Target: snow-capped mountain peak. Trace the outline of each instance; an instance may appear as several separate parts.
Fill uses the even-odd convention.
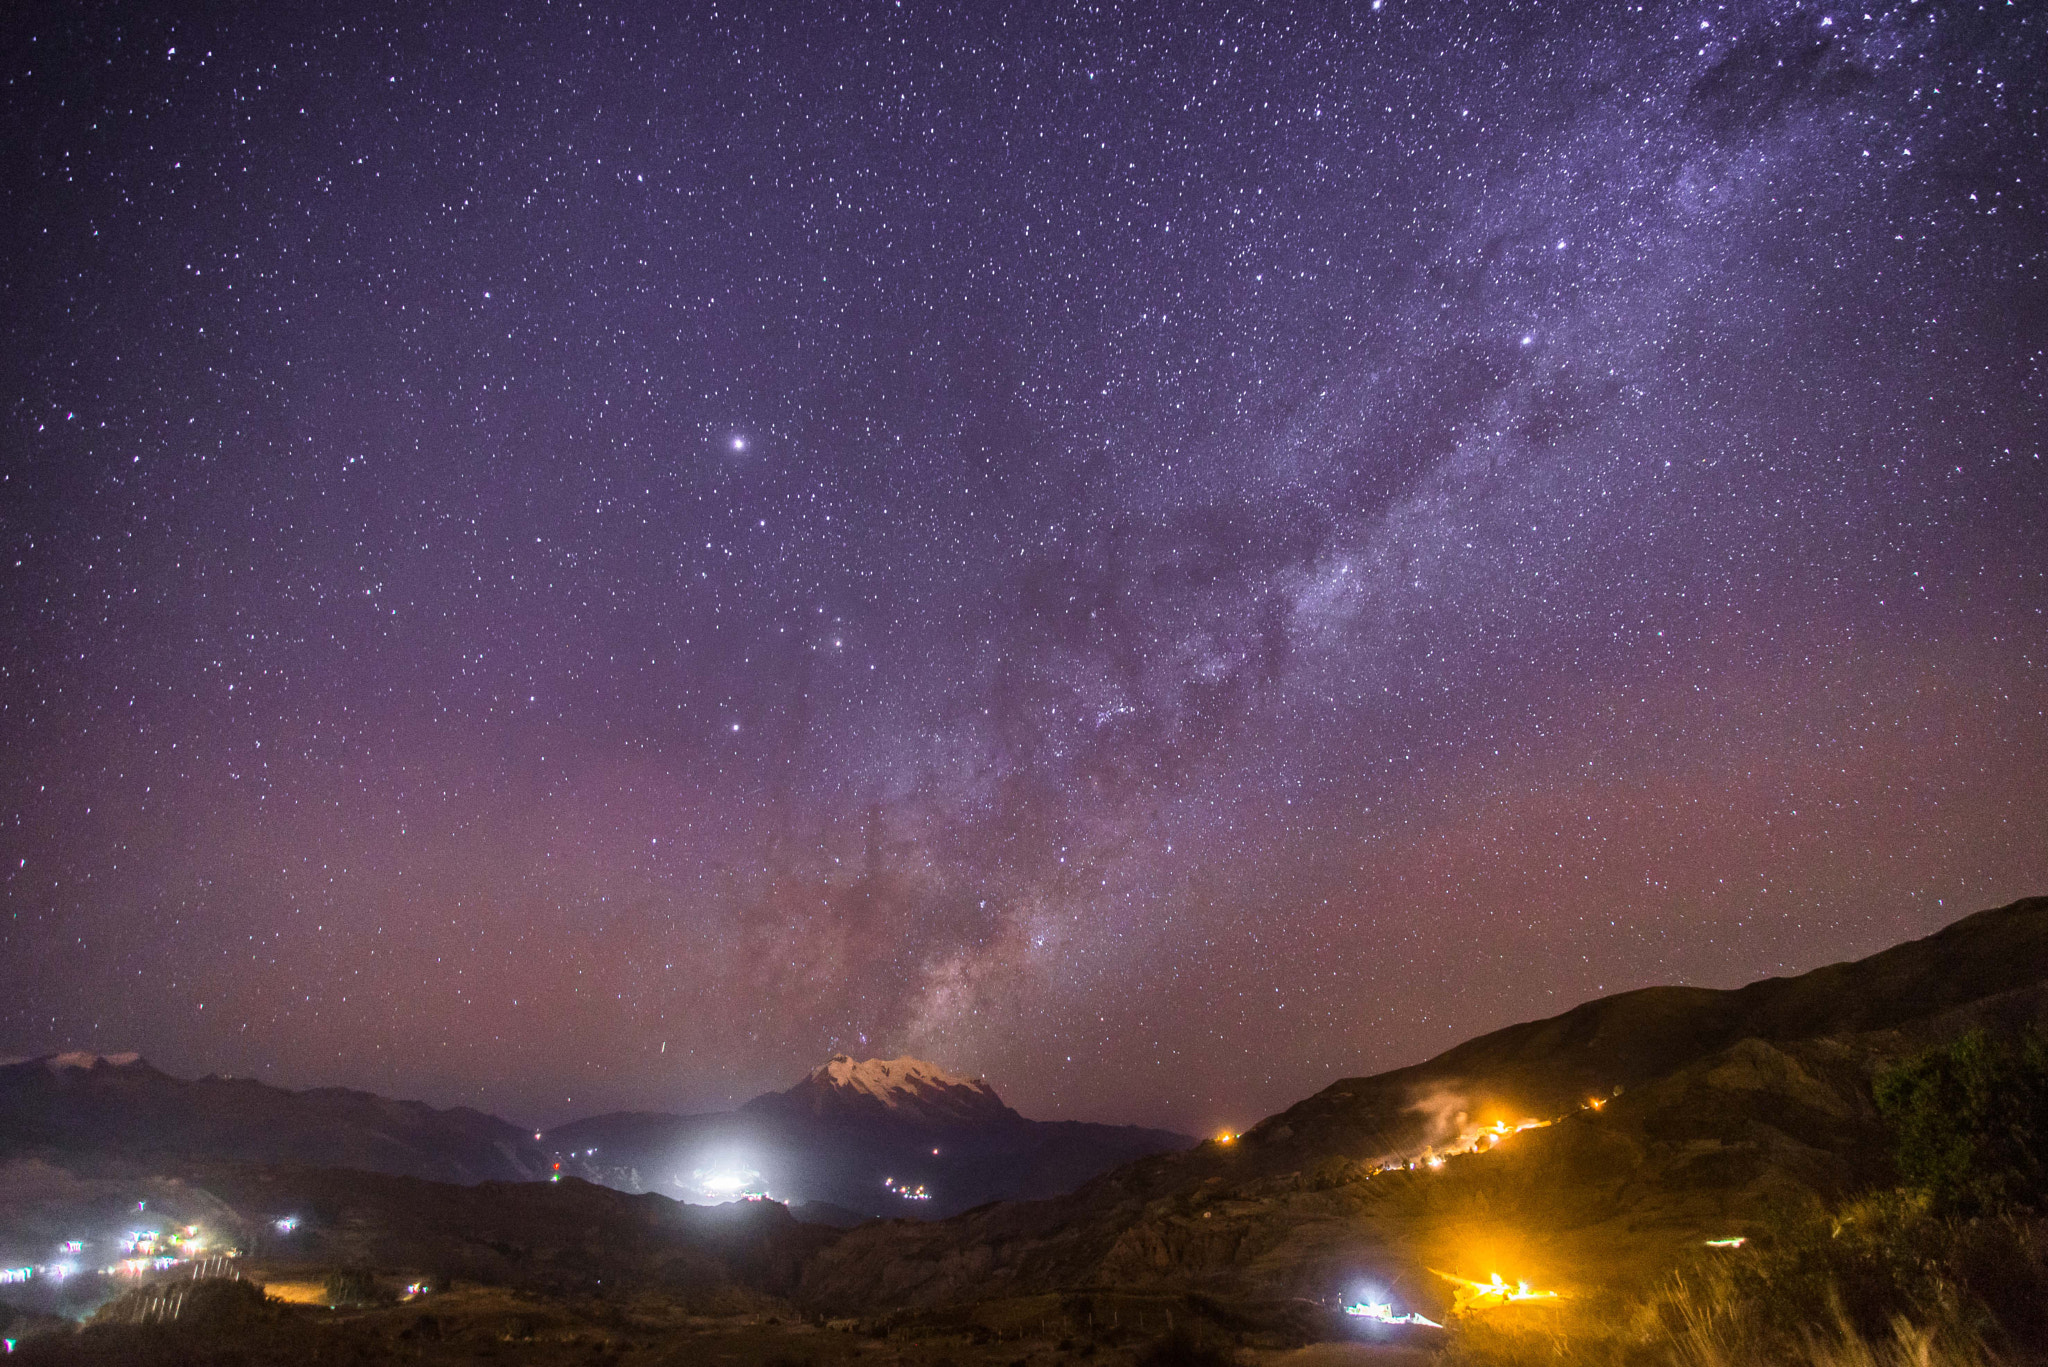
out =
[[[140,1054],[132,1051],[105,1055],[101,1055],[88,1051],[67,1051],[48,1056],[41,1061],[54,1073],[68,1069],[88,1071],[102,1064],[116,1068],[128,1067],[141,1061]]]
[[[793,1108],[817,1117],[859,1115],[921,1125],[947,1125],[1005,1123],[1018,1119],[985,1080],[958,1075],[930,1062],[910,1057],[859,1060],[837,1053],[787,1091],[758,1098],[748,1106],[787,1110]]]
[[[828,1085],[872,1096],[893,1110],[936,1088],[964,1088],[994,1096],[993,1091],[985,1081],[953,1074],[933,1063],[907,1056],[887,1060],[873,1059],[857,1061],[845,1054],[837,1054],[810,1073],[807,1081],[814,1085]]]

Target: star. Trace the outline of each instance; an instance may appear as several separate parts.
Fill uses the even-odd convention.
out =
[[[166,19],[155,63],[99,9],[30,1],[34,56],[0,91],[22,139],[11,216],[4,425],[0,764],[0,1054],[150,1043],[158,1065],[489,1106],[550,1129],[584,1105],[665,1110],[788,1084],[835,1038],[1012,1078],[1018,1104],[1199,1132],[1294,1103],[1336,1068],[1365,1073],[1622,985],[1739,982],[1847,958],[2048,885],[2048,702],[2036,627],[2048,602],[2048,462],[2038,459],[2048,315],[2026,305],[2048,250],[2035,132],[2044,80],[2024,15],[1973,22],[1745,0],[1677,18],[1625,5],[1339,6],[1314,25],[1182,4],[1069,6],[1039,25],[985,7],[901,7],[869,26],[780,0],[755,24],[507,24],[471,0],[422,14],[427,29]]]

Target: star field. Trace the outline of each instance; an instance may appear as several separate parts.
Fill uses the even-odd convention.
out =
[[[785,1084],[830,1052],[918,1054],[991,1079],[1026,1114],[1208,1126],[1246,1123],[1340,1076],[1407,1064],[1480,1031],[1651,982],[1724,986],[1859,955],[2048,885],[2047,14],[2029,3],[1482,4],[953,6],[907,1],[848,5],[439,5],[364,16],[112,4],[21,7],[6,18],[0,453],[0,1054],[139,1048],[161,1066],[470,1103],[535,1124],[616,1108],[701,1110]]]

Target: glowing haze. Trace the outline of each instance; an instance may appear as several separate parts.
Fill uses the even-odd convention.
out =
[[[610,1108],[705,1109],[789,1085],[829,1055],[916,1055],[991,1081],[1024,1115],[1235,1128],[1339,1076],[1410,1062],[1481,1030],[1652,981],[1726,985],[1864,953],[2048,883],[2044,644],[2043,26],[2036,8],[1933,3],[1381,6],[621,6],[450,7],[328,25],[308,11],[27,5],[6,18],[9,122],[0,676],[0,1053],[141,1049],[158,1065],[471,1103],[538,1125]]]

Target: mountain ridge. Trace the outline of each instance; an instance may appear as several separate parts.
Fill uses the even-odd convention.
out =
[[[138,1055],[89,1056],[73,1050],[0,1066],[0,1159],[37,1158],[67,1163],[247,1162],[327,1166],[452,1182],[539,1180],[548,1167],[530,1132],[470,1107],[442,1108],[337,1086],[292,1090],[253,1079],[217,1076],[183,1079],[161,1071]]]
[[[1594,1094],[1660,1076],[1748,1037],[1779,1041],[1886,1030],[2040,981],[2048,967],[2048,897],[2034,897],[1971,914],[1933,932],[1857,959],[1827,964],[1798,975],[1769,977],[1732,989],[1654,986],[1592,999],[1557,1015],[1509,1025],[1468,1040],[1419,1063],[1373,1075],[1341,1079],[1249,1128],[1243,1137],[1248,1149],[1286,1145],[1303,1121],[1311,1121],[1326,1104],[1427,1081],[1457,1081],[1465,1075],[1518,1074],[1507,1098],[1532,1112],[1560,1113]],[[1845,1003],[1830,1013],[1828,1002]]]
[[[31,1159],[96,1170],[155,1168],[167,1171],[228,1163],[345,1169],[461,1184],[577,1177],[617,1189],[718,1204],[740,1195],[774,1195],[838,1224],[872,1216],[948,1213],[995,1198],[1052,1196],[1131,1158],[1193,1143],[1187,1136],[1139,1127],[1029,1121],[1004,1103],[989,1084],[914,1058],[860,1061],[836,1054],[784,1091],[763,1094],[735,1111],[685,1117],[646,1111],[609,1113],[537,1132],[469,1107],[442,1108],[343,1087],[283,1088],[252,1078],[172,1076],[132,1053],[108,1055],[72,1050],[0,1064],[0,1162]],[[710,1151],[672,1157],[691,1143]]]
[[[689,1117],[626,1111],[574,1121],[543,1133],[563,1173],[629,1191],[653,1190],[694,1200],[722,1200],[739,1190],[786,1200],[795,1208],[877,1217],[939,1217],[995,1200],[1056,1196],[1131,1158],[1192,1146],[1192,1137],[1145,1127],[1028,1119],[1003,1102],[990,1084],[912,1057],[858,1060],[840,1052],[785,1090],[757,1095],[733,1111]]]
[[[1871,956],[1731,989],[1649,988],[1588,1001],[1556,1016],[1493,1030],[1412,1066],[1338,1081],[1253,1126],[1237,1139],[1138,1160],[1051,1201],[1002,1204],[932,1225],[864,1225],[813,1258],[805,1277],[806,1302],[824,1310],[874,1303],[918,1306],[1109,1285],[1239,1296],[1324,1299],[1362,1278],[1431,1286],[1430,1268],[1457,1270],[1477,1242],[1520,1259],[1557,1285],[1591,1287],[1671,1266],[1700,1239],[1744,1232],[1781,1211],[1825,1204],[1884,1178],[1889,1162],[1870,1086],[1883,1067],[1971,1027],[2048,1024],[2048,896],[1992,908]],[[1477,1128],[1498,1118],[1512,1137],[1481,1140]],[[1434,1145],[1457,1156],[1423,1166]]]

